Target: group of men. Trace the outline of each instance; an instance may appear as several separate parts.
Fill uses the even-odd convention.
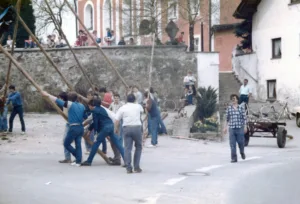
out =
[[[150,147],[155,147],[157,144],[157,138],[160,114],[156,99],[150,91],[144,94],[145,99],[143,104],[136,96],[141,97],[133,92],[127,93],[126,104],[120,103],[120,96],[115,93],[111,105],[107,108],[105,98],[97,93],[90,90],[86,98],[76,94],[75,92],[63,93],[56,97],[46,92],[41,93],[43,96],[48,97],[58,105],[67,116],[66,133],[64,139],[65,159],[60,161],[60,163],[70,163],[75,166],[91,166],[100,145],[104,146],[107,137],[111,144],[114,154],[114,158],[109,158],[112,165],[121,165],[120,159],[123,158],[124,162],[123,167],[126,167],[127,173],[142,172],[140,165],[140,160],[142,152],[143,138],[142,114],[147,111],[150,122],[152,138]],[[90,138],[93,144],[90,148],[89,156],[86,161],[82,162],[82,155],[81,140],[84,135],[92,135],[96,135],[95,140]],[[132,153],[133,143],[135,147],[135,151],[132,165]],[[75,156],[75,161],[71,162],[71,157],[66,154]],[[75,148],[71,145],[74,140]],[[90,114],[86,117],[87,112]]]

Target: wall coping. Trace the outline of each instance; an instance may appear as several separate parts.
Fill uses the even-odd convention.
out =
[[[108,46],[102,47],[101,46],[102,50],[121,49],[129,49],[127,48],[134,49],[139,49],[152,48],[152,45],[147,46],[149,45],[135,46],[128,45],[124,46]],[[156,48],[154,49],[166,49],[170,48],[177,49],[185,49],[188,47],[185,45],[158,45],[154,47]],[[38,48],[26,48],[28,49],[20,48],[16,48],[15,47],[14,52],[39,52],[42,51]],[[62,48],[44,48],[46,52],[53,51],[51,52],[59,51],[63,51],[70,50],[69,47],[64,47]],[[93,46],[84,46],[82,47],[73,47],[74,50],[89,50],[98,49],[97,47]],[[9,51],[11,50],[7,49],[8,52],[11,52]],[[0,53],[2,53],[1,51]]]
[[[256,52],[253,52],[249,53],[237,54],[235,55],[236,57],[248,55],[256,54]]]

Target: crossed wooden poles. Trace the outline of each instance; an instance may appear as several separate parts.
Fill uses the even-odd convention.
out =
[[[21,0],[18,0],[16,8],[16,16],[18,20],[15,25],[14,29],[12,50],[11,51],[11,55],[7,50],[6,51],[0,43],[0,49],[9,59],[9,65],[6,78],[5,96],[7,93],[7,89],[9,82],[10,75],[11,69],[11,65],[14,64],[24,76],[24,77],[28,79],[35,88],[41,93],[43,92],[42,88],[38,85],[23,67],[15,60],[13,56],[14,48],[14,43],[16,39],[18,24],[20,22],[46,57],[47,59],[54,68],[71,91],[75,91],[71,84],[67,80],[62,73],[50,56],[45,50],[34,35],[20,16],[19,13],[20,12]],[[69,3],[65,0],[66,5],[69,7],[83,28],[96,45],[98,49],[108,63],[115,72],[125,86],[128,87],[128,86],[123,78],[115,67],[111,61],[105,54],[101,48],[93,37],[89,32],[74,10]],[[94,86],[93,86],[91,81],[88,77],[85,71],[76,56],[74,51],[66,37],[62,29],[55,19],[55,25],[62,35],[66,42],[76,61],[84,76],[93,90],[94,90]],[[61,109],[52,101],[47,97],[42,97],[66,120],[68,119]],[[109,160],[103,152],[98,149],[98,152],[103,159],[109,164]],[[53,14],[52,10],[47,0],[45,0],[47,6],[50,11],[51,15],[56,19]],[[88,135],[85,135],[84,138],[91,146],[93,143],[88,137]],[[87,99],[80,95],[78,96],[82,98]]]

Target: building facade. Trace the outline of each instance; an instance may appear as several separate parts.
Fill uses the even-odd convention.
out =
[[[220,24],[216,25],[213,26],[214,38],[214,50],[219,52],[220,53],[219,58],[220,56],[220,72],[225,72],[232,71],[232,51],[235,49],[236,45],[240,43],[241,39],[237,38],[234,33],[235,26],[242,21],[233,17],[233,14],[235,10],[238,6],[240,4],[241,0],[224,0],[220,2]]]
[[[167,25],[171,20],[176,23],[179,29],[177,36],[183,31],[185,34],[183,39],[188,46],[189,44],[189,22],[185,6],[187,1],[183,0],[78,0],[78,12],[80,17],[84,22],[90,31],[96,30],[101,39],[106,36],[106,28],[110,28],[115,31],[117,43],[123,36],[127,42],[130,37],[134,38],[136,44],[145,45],[151,44],[151,36],[149,35],[139,36],[139,29],[141,22],[145,19],[149,19],[154,15],[158,24],[158,36],[163,44],[170,40],[165,30]],[[209,28],[208,1],[193,0],[194,4],[188,10],[196,14],[196,21],[194,29],[195,42],[195,51],[201,51],[201,20],[203,23],[204,51],[209,51]],[[218,9],[214,9],[212,16],[212,24],[218,24],[219,18],[219,13]],[[214,0],[213,6],[216,8],[219,6],[219,0]],[[149,4],[154,7],[150,9]]]
[[[299,91],[300,87],[299,72],[300,60],[300,0],[257,0],[247,1],[243,0],[235,13],[235,17],[246,19],[252,19],[252,45],[253,53],[245,56],[237,57],[237,60],[243,57],[243,63],[237,63],[239,67],[240,72],[244,72],[244,78],[255,79],[252,84],[256,90],[258,98],[273,100],[279,99],[284,100],[289,96],[289,103],[299,103],[300,95]],[[252,73],[258,73],[255,77]]]

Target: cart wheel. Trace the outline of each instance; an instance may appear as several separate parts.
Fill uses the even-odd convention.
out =
[[[296,124],[300,129],[300,113],[298,113],[296,117]]]
[[[279,148],[284,148],[286,144],[286,138],[287,132],[284,127],[279,127],[277,133],[277,143]]]
[[[250,138],[250,132],[248,128],[247,131],[244,135],[244,145],[245,147],[248,146]]]

